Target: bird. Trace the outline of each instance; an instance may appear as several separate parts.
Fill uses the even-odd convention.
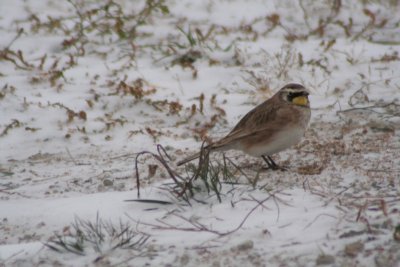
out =
[[[311,113],[309,98],[309,92],[303,85],[296,83],[289,83],[284,86],[270,98],[257,106],[248,112],[224,138],[203,147],[207,152],[234,150],[238,150],[255,157],[261,157],[271,169],[281,169],[273,160],[270,156],[292,146],[298,143],[304,135],[310,121]],[[180,166],[195,159],[200,157],[201,151],[178,162],[176,166]]]

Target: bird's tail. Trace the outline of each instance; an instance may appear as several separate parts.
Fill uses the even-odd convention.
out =
[[[186,163],[196,159],[200,157],[200,153],[202,152],[198,152],[198,153],[192,155],[178,162],[177,161],[177,166],[182,166],[180,165],[186,164]]]
[[[200,157],[202,154],[203,153],[209,153],[215,151],[223,151],[229,149],[224,143],[217,142],[217,143],[212,144],[205,146],[201,148],[200,152],[199,152],[188,157],[178,162],[177,161],[177,166],[180,166],[186,163],[196,159]]]

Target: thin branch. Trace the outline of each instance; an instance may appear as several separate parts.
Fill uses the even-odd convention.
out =
[[[16,40],[19,39],[24,32],[24,29],[22,28],[20,28],[17,33],[17,34],[10,42],[5,48],[5,50],[9,50],[9,49]]]
[[[214,234],[220,237],[226,236],[236,232],[241,229],[244,224],[250,216],[258,207],[262,206],[265,202],[274,197],[271,193],[268,197],[260,201],[257,201],[257,205],[254,206],[246,215],[239,224],[238,226],[231,230],[225,232],[221,232],[216,230],[209,229],[204,225],[198,222],[194,222],[191,220],[179,215],[173,214],[175,216],[179,218],[193,226],[194,227],[180,227],[173,225],[161,220],[156,220],[163,225],[141,222],[127,215],[131,220],[135,222],[146,226],[153,227],[153,229],[162,230],[174,230],[178,231],[201,232],[206,232]]]
[[[320,217],[325,216],[330,217],[336,219],[337,219],[337,217],[333,215],[329,214],[323,214],[325,213],[321,214],[320,214],[315,217],[313,221],[312,221],[303,228],[303,230],[307,229],[308,228],[320,218]]]

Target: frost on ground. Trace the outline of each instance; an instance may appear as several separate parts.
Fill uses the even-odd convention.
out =
[[[0,266],[81,266],[85,265],[116,266],[395,266],[400,265],[400,107],[399,4],[395,1],[262,1],[168,1],[158,0],[136,1],[30,1],[0,3],[0,152]],[[191,174],[192,166],[176,167],[174,162],[200,149],[202,141],[213,140],[226,134],[242,115],[267,98],[288,82],[301,82],[311,91],[312,119],[305,137],[299,145],[273,156],[274,160],[289,170],[283,171],[264,170],[262,161],[236,152],[211,155],[213,164],[227,167],[218,171],[215,182],[207,185],[200,179],[194,181],[193,196],[186,201],[173,192],[173,179],[161,162],[148,153],[139,156],[140,191],[143,202],[125,200],[137,200],[135,163],[138,152],[147,151],[158,155],[157,144],[161,145],[170,158],[161,151],[166,164],[183,177]]]

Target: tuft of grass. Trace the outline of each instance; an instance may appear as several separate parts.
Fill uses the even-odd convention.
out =
[[[8,124],[5,126],[5,128],[1,131],[0,136],[1,137],[2,137],[8,134],[10,130],[14,128],[17,128],[21,127],[22,123],[16,119],[12,119],[12,121]]]
[[[198,72],[194,65],[195,62],[201,59],[208,59],[210,65],[217,64],[220,62],[214,59],[210,56],[210,52],[217,51],[221,51],[228,52],[233,46],[235,42],[231,42],[227,47],[221,47],[215,38],[216,26],[212,25],[207,29],[203,31],[199,27],[194,28],[188,25],[186,31],[183,27],[176,25],[178,35],[165,46],[161,46],[158,48],[163,56],[159,59],[155,61],[157,62],[170,57],[170,66],[178,65],[185,69],[191,70],[193,79],[196,79]]]
[[[135,162],[137,190],[137,195],[140,200],[140,188],[139,159],[142,155],[149,154],[159,163],[165,168],[169,176],[173,182],[164,185],[163,189],[167,191],[175,198],[179,200],[183,200],[189,204],[191,199],[194,199],[196,193],[201,193],[214,194],[220,202],[222,201],[221,194],[222,183],[236,183],[239,178],[235,176],[235,169],[242,173],[240,168],[224,158],[223,162],[217,161],[210,161],[209,155],[210,151],[205,147],[203,143],[197,165],[191,163],[185,164],[183,175],[170,165],[171,159],[164,148],[160,145],[157,146],[158,154],[147,151],[143,151],[137,154]]]
[[[93,250],[97,253],[101,255],[107,252],[119,249],[126,249],[141,250],[148,239],[149,235],[136,232],[130,224],[119,222],[119,225],[104,221],[97,215],[95,222],[88,221],[78,218],[69,226],[63,229],[63,235],[57,234],[46,243],[44,245],[55,252],[62,253],[71,253],[82,256],[86,254],[89,250]]]

